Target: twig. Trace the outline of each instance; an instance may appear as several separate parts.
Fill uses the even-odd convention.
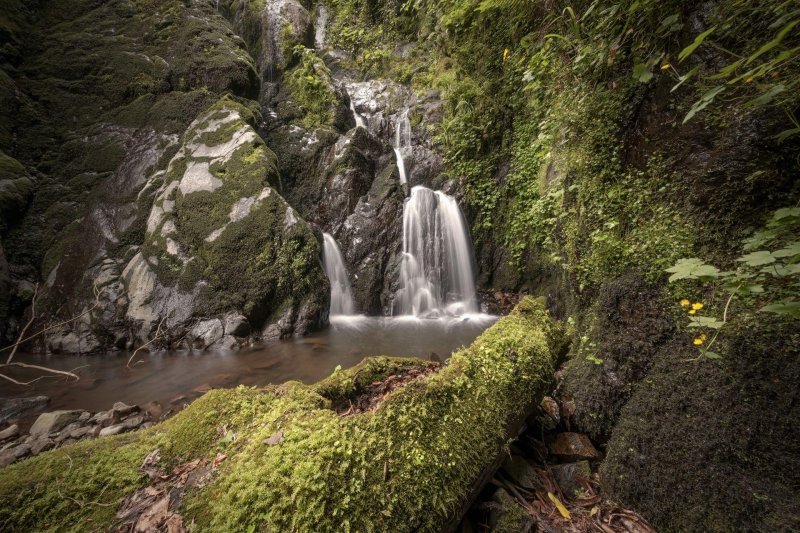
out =
[[[155,335],[152,339],[135,349],[135,350],[129,359],[126,365],[127,368],[131,369],[131,363],[139,351],[151,344],[161,337],[161,327],[166,317],[162,317],[161,321],[160,321]],[[134,365],[139,363],[144,361],[139,360]]]
[[[20,338],[22,338],[27,330],[35,320],[36,316],[35,306],[38,295],[38,283],[34,285],[34,293],[32,298],[31,307],[31,316],[29,320],[23,328],[20,333],[18,337],[18,341],[13,345],[13,348],[5,364],[10,364],[17,350],[21,343]]]

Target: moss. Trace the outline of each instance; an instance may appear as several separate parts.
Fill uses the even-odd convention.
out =
[[[228,455],[211,484],[190,496],[184,507],[185,522],[193,521],[202,530],[238,530],[250,527],[281,530],[328,531],[352,530],[433,531],[464,503],[466,489],[504,447],[508,419],[533,406],[549,380],[554,366],[547,339],[557,331],[540,302],[527,299],[510,315],[491,327],[470,347],[453,354],[449,366],[394,391],[372,412],[342,417],[332,410],[332,402],[321,394],[350,390],[358,384],[410,366],[413,362],[388,358],[368,360],[351,370],[341,371],[314,387],[292,382],[263,390],[243,388],[210,391],[172,419],[143,432],[75,444],[11,466],[0,475],[0,522],[9,530],[80,530],[90,523],[103,529],[112,522],[117,506],[89,505],[116,502],[145,484],[146,478],[138,469],[146,455],[158,448],[166,466],[222,452]],[[263,441],[280,432],[279,443],[269,446]],[[223,425],[231,437],[221,439]]]
[[[688,341],[664,354],[624,408],[619,422],[608,445],[608,456],[601,469],[605,489],[616,499],[642,512],[661,531],[792,531],[800,527],[794,490],[800,481],[799,433],[795,421],[799,415],[797,380],[800,375],[800,338],[795,324],[788,321],[765,323],[749,319],[733,325],[735,331],[722,349],[727,356],[722,363],[699,364],[686,362],[692,355]]]
[[[302,110],[303,116],[301,123],[307,128],[332,125],[335,113],[335,107],[338,103],[330,75],[330,71],[314,50],[299,45],[294,48],[293,54],[298,58],[298,65],[286,75],[286,80],[294,103]]]

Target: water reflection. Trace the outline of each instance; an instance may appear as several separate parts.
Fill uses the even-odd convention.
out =
[[[50,356],[18,355],[15,360],[65,370],[73,370],[82,377],[78,382],[49,378],[26,388],[0,382],[0,397],[45,395],[51,398],[48,409],[86,409],[92,411],[108,409],[116,400],[131,404],[142,404],[155,400],[166,406],[185,403],[210,388],[231,387],[238,385],[257,386],[294,380],[312,384],[328,375],[339,365],[345,368],[354,365],[367,355],[385,355],[430,358],[433,353],[443,360],[453,351],[472,342],[496,317],[477,314],[432,320],[408,316],[389,318],[354,316],[333,317],[327,330],[305,338],[275,342],[233,352],[167,351],[137,356],[143,362],[129,369],[126,364],[130,355],[122,353],[99,356]],[[19,379],[37,376],[20,372],[14,375]]]

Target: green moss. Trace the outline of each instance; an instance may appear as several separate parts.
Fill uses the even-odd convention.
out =
[[[303,115],[302,124],[309,129],[320,126],[331,126],[334,116],[334,110],[337,100],[333,87],[329,69],[316,54],[316,52],[301,45],[297,45],[292,51],[299,64],[287,74],[286,82],[291,92],[293,101],[302,111]]]
[[[560,330],[549,319],[542,303],[526,298],[513,313],[486,331],[473,345],[454,354],[446,368],[394,390],[375,411],[343,417],[331,409],[332,401],[321,394],[337,394],[411,366],[427,366],[431,363],[383,358],[368,360],[349,371],[339,371],[315,387],[292,382],[262,391],[244,388],[211,391],[170,420],[142,432],[68,446],[9,467],[0,474],[0,523],[13,530],[81,530],[91,521],[92,527],[104,527],[112,521],[118,505],[105,506],[145,485],[146,478],[138,469],[146,455],[158,448],[166,466],[223,452],[227,455],[211,485],[190,495],[182,511],[185,523],[192,520],[203,530],[236,530],[256,528],[340,531],[342,527],[356,531],[431,531],[463,504],[466,489],[505,446],[506,423],[535,404],[553,372],[553,356],[548,345]],[[264,440],[280,432],[280,443],[266,446]],[[223,425],[234,438],[221,438]]]

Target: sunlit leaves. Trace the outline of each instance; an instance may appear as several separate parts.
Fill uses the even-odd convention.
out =
[[[719,269],[711,265],[707,264],[699,258],[691,258],[687,259],[682,259],[675,264],[677,265],[665,270],[673,275],[668,280],[672,282],[683,279],[709,279],[716,278],[719,273]]]
[[[793,318],[800,319],[800,301],[790,300],[784,301],[768,305],[761,308],[762,312],[772,313],[778,315],[789,316]]]
[[[776,259],[771,252],[767,251],[758,251],[743,256],[737,259],[737,261],[742,262],[749,266],[759,266],[774,263]]]
[[[681,51],[678,56],[679,62],[681,62],[691,55],[698,47],[702,45],[706,38],[714,32],[717,26],[713,26],[704,32],[698,35],[692,43]]]

